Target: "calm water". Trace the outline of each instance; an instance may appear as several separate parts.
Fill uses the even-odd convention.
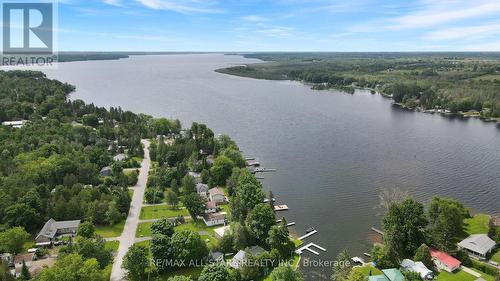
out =
[[[370,227],[378,224],[377,210],[378,196],[382,189],[396,186],[407,190],[418,199],[427,200],[436,194],[456,198],[475,211],[500,214],[500,129],[494,125],[475,120],[449,119],[436,115],[408,112],[392,106],[390,100],[365,92],[358,92],[354,95],[323,91],[313,91],[299,83],[256,80],[231,76],[213,72],[215,68],[257,61],[235,56],[209,55],[140,56],[118,61],[74,62],[61,64],[58,70],[47,71],[48,76],[76,85],[77,90],[73,97],[102,106],[115,106],[160,117],[179,118],[186,125],[193,121],[204,122],[217,133],[226,133],[235,139],[246,155],[255,157],[266,167],[279,169],[275,174],[265,174],[264,187],[272,190],[280,202],[287,204],[292,209],[284,214],[288,220],[297,222],[296,231],[302,235],[309,226],[316,228],[320,232],[307,240],[329,249],[327,253],[321,255],[322,259],[332,258],[340,249],[347,248],[357,256],[369,248]]]

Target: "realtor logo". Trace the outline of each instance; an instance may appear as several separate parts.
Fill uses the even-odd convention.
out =
[[[2,4],[3,16],[3,54],[51,54],[53,51],[53,31],[54,27],[53,12],[53,3],[38,3],[8,2]]]

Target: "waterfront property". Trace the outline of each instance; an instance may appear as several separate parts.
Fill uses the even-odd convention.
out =
[[[264,249],[259,246],[252,246],[245,250],[241,250],[235,255],[231,261],[230,266],[235,269],[238,269],[244,264],[247,257],[247,253],[251,254],[253,256],[266,252]]]
[[[196,186],[196,190],[199,195],[205,198],[209,197],[208,196],[208,193],[209,189],[208,185],[201,183],[197,183]]]
[[[386,269],[382,270],[383,274],[384,275],[381,275],[369,276],[368,280],[371,281],[404,281],[405,279],[402,273],[398,269],[392,268],[394,269]]]
[[[429,248],[429,251],[433,261],[437,268],[451,273],[459,268],[461,264],[461,262],[448,254],[444,252],[437,250],[433,248]]]
[[[81,220],[61,221],[56,221],[53,219],[49,219],[45,224],[35,239],[37,245],[43,246],[44,245],[49,245],[54,242],[59,236],[66,235],[75,236],[79,226]]]
[[[496,242],[494,241],[485,234],[475,234],[470,236],[458,243],[458,248],[466,251],[472,256],[483,260],[487,258],[488,254],[494,250],[496,246]]]
[[[209,200],[206,204],[205,211],[206,214],[211,213],[216,213],[217,211],[217,207],[215,203],[216,202],[210,201]]]
[[[111,166],[105,166],[107,167],[103,167],[100,171],[99,175],[102,176],[111,176],[112,170]]]
[[[189,174],[189,176],[193,177],[196,184],[200,184],[202,182],[201,175],[200,173],[196,173],[196,172],[191,171],[187,173]]]
[[[426,267],[423,263],[419,261],[415,262],[412,260],[408,259],[404,259],[401,263],[400,265],[402,270],[408,272],[413,272],[418,273],[423,280],[431,280],[435,277],[432,271]]]
[[[120,161],[124,161],[126,159],[126,155],[122,153],[118,154],[113,157],[113,161],[117,162]]]

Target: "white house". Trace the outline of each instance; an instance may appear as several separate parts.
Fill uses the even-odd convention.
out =
[[[486,259],[487,255],[494,250],[496,246],[496,242],[494,241],[485,234],[475,234],[470,236],[458,243],[458,248],[466,251],[472,256],[481,259]]]
[[[252,254],[250,255],[255,256],[261,253],[265,252],[266,251],[262,248],[258,246],[251,246],[253,247],[249,247],[246,251],[242,250],[238,251],[238,252],[233,258],[231,261],[230,266],[231,267],[235,269],[239,269],[242,265],[243,266],[246,260],[247,253]]]
[[[225,217],[223,214],[219,213],[208,213],[203,216],[203,221],[205,222],[206,226],[224,225],[225,223]]]
[[[196,173],[196,172],[191,171],[187,173],[189,174],[189,176],[193,177],[195,182],[196,184],[197,182],[197,184],[202,182],[201,175],[200,173]]]
[[[218,187],[214,187],[216,188],[213,188],[208,191],[209,193],[209,199],[217,204],[226,202],[226,198],[224,192],[220,189]]]
[[[421,261],[415,262],[409,259],[404,259],[401,264],[401,269],[404,271],[409,272],[413,272],[418,273],[423,280],[433,280],[434,276],[432,271],[427,268]]]

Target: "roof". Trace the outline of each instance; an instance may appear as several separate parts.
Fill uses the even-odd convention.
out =
[[[207,213],[209,214],[205,214],[205,220],[221,220],[225,219],[225,218],[224,214],[218,213]]]
[[[54,238],[57,233],[57,229],[73,228],[77,229],[79,227],[80,221],[81,220],[61,221],[55,221],[55,220],[51,218],[45,224],[39,233],[36,238],[37,239],[42,236],[44,236],[50,238]]]
[[[461,262],[454,258],[448,254],[444,252],[437,250],[433,248],[429,248],[429,251],[432,258],[435,259],[439,260],[441,263],[445,265],[449,268],[454,268],[460,266]]]
[[[496,242],[494,241],[485,234],[476,234],[470,236],[458,243],[458,246],[469,250],[482,255],[485,255],[492,250],[496,246]]]
[[[249,246],[248,253],[249,251],[252,256],[255,256],[261,253],[265,252],[265,250],[259,246],[251,246],[250,248]]]
[[[409,259],[405,259],[400,263],[402,270],[407,271],[415,272],[419,274],[422,278],[426,278],[428,276],[432,276],[433,272],[426,267],[423,263],[419,261],[415,262]]]
[[[245,260],[247,252],[254,256],[258,255],[258,254],[266,251],[262,248],[258,246],[252,246],[248,248],[247,247],[247,251],[241,250],[234,256],[230,264],[230,266],[236,269],[238,269],[243,261]]]
[[[213,188],[208,191],[210,195],[220,195],[224,196],[225,195],[223,191],[217,187],[216,187],[214,188]]]
[[[368,279],[370,281],[391,281],[384,275],[376,275],[372,276],[369,276]]]
[[[220,260],[218,259],[223,259],[223,255],[224,257],[223,253],[219,252],[214,252],[210,253],[211,260],[212,259],[216,261]]]
[[[190,175],[188,176],[191,176],[195,178],[197,178],[201,177],[201,174],[196,172],[191,171],[187,173]]]
[[[387,278],[391,281],[405,281],[405,279],[402,273],[398,269],[392,268],[394,269],[383,269],[382,271]]]
[[[122,161],[126,159],[126,155],[124,154],[118,154],[114,156],[113,159],[115,161]]]
[[[216,203],[212,201],[208,201],[206,204],[206,209],[216,209]]]
[[[220,228],[215,228],[214,230],[217,235],[221,237],[224,236],[225,233],[229,231],[230,231],[230,227],[228,224],[227,226],[219,227]]]
[[[198,193],[205,192],[207,192],[209,189],[208,185],[201,183],[197,183],[196,185],[196,189]]]

